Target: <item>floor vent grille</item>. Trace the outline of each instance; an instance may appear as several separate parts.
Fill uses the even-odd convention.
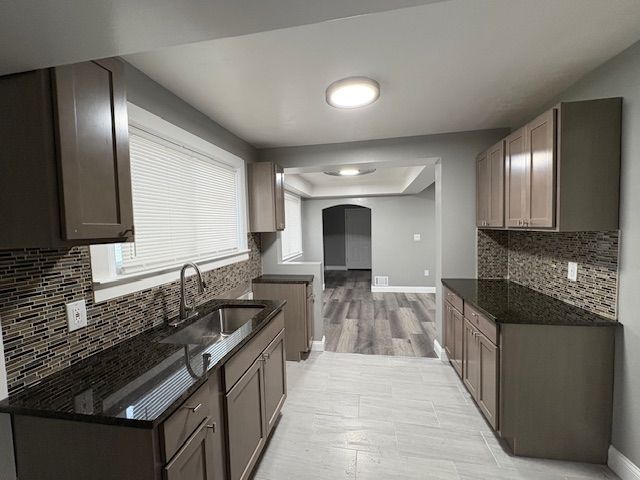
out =
[[[388,282],[389,277],[387,276],[375,276],[374,279],[374,286],[381,287],[387,287],[389,283]]]

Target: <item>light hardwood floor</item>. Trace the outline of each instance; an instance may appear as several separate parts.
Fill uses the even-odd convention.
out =
[[[374,354],[404,356],[435,357],[433,342],[436,335],[435,322],[435,294],[371,293],[371,271],[353,270],[351,271],[325,271],[325,288],[323,302],[324,331],[326,338],[325,350],[344,353]]]
[[[506,452],[489,428],[451,367],[437,359],[336,353],[326,352],[313,352],[305,362],[287,362],[288,396],[280,419],[255,473],[254,480],[573,480],[617,479],[606,466],[515,457]]]

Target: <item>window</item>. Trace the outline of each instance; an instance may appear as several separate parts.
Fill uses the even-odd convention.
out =
[[[289,192],[285,192],[285,220],[286,226],[285,230],[281,232],[282,256],[283,260],[289,260],[302,254],[302,233],[301,210],[301,201],[300,197]]]
[[[129,133],[135,236],[135,243],[91,247],[96,301],[113,297],[177,279],[178,267],[188,261],[195,261],[205,270],[248,259],[247,243],[244,162],[239,158],[141,109],[129,104],[130,120]],[[115,283],[115,290],[106,294],[97,292]],[[122,283],[128,279],[131,285],[123,290]]]

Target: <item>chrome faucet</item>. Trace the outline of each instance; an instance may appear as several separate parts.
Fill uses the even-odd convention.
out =
[[[199,293],[203,293],[206,286],[202,278],[202,275],[200,270],[196,264],[190,262],[183,265],[180,272],[181,293],[180,302],[180,308],[179,321],[181,322],[188,319],[196,313],[195,308],[195,299],[192,306],[187,306],[186,295],[185,281],[186,279],[186,271],[190,266],[195,270]]]

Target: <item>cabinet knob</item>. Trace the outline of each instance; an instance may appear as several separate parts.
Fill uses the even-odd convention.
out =
[[[191,410],[194,414],[195,413],[202,407],[202,403],[200,403],[195,406],[185,406],[184,408]]]

